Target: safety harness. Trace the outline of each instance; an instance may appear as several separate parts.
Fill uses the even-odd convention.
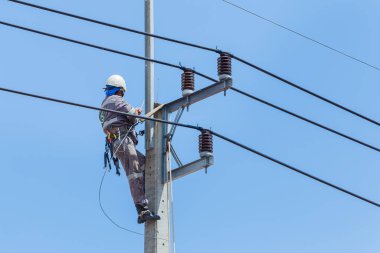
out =
[[[116,175],[120,176],[120,169],[119,160],[115,155],[118,151],[121,145],[123,145],[125,138],[127,138],[131,131],[133,129],[141,122],[137,121],[136,123],[129,127],[128,131],[124,134],[118,133],[119,134],[111,133],[107,128],[106,133],[105,143],[104,162],[104,169],[108,168],[110,172],[112,169],[110,160],[112,159],[116,170]],[[115,140],[116,140],[119,139],[120,143],[118,147],[116,149],[114,153],[113,149],[113,145]],[[136,135],[143,135],[145,131],[141,131]]]
[[[114,156],[113,149],[113,142],[115,138],[116,140],[116,135],[114,134],[115,135],[111,137],[111,133],[107,130],[107,135],[105,139],[105,143],[104,162],[104,169],[106,169],[108,164],[109,171],[113,170],[112,169],[110,160],[112,159],[116,170],[116,175],[120,176],[120,167],[118,158]]]
[[[111,161],[112,158],[116,170],[116,174],[120,177],[120,170],[119,159],[115,155],[118,151],[118,150],[130,133],[132,129],[134,129],[138,124],[143,123],[146,119],[139,119],[136,123],[129,127],[128,131],[125,133],[120,133],[119,130],[117,134],[106,129],[113,124],[117,119],[117,118],[112,119],[104,123],[104,113],[101,113],[99,116],[100,121],[102,122],[103,128],[106,132],[105,144],[104,161],[104,169],[108,168],[110,172],[112,170]],[[165,104],[161,104],[153,110],[145,115],[145,117],[151,117],[155,113],[161,109]],[[122,141],[119,144],[114,153],[113,148],[114,141],[118,139]],[[137,137],[139,135],[144,136],[144,130],[143,130],[136,133]]]

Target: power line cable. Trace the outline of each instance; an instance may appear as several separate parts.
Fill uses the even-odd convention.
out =
[[[54,9],[38,5],[16,0],[8,0],[11,2],[17,3],[23,5],[39,9],[55,13],[85,21],[94,23],[102,25],[121,30],[131,32],[138,34],[156,38],[168,41],[175,43],[193,47],[201,49],[218,53],[220,52],[220,50],[207,47],[187,42],[158,35],[148,33],[140,31],[130,28],[117,25],[97,20],[81,16],[75,14],[69,13]]]
[[[272,77],[276,79],[308,94],[317,98],[334,106],[352,114],[365,120],[378,126],[380,126],[380,122],[377,121],[361,114],[352,110],[333,101],[329,99],[315,93],[294,83],[283,78],[262,68],[243,59],[234,55],[231,55],[231,57],[238,61],[258,70],[263,73]]]
[[[324,180],[305,172],[298,169],[294,167],[262,153],[249,147],[231,139],[224,136],[213,131],[210,131],[212,134],[224,140],[242,148],[250,152],[258,155],[291,170],[307,177],[314,180],[331,187],[337,190],[345,193],[359,199],[371,204],[377,207],[380,207],[380,204],[363,197],[347,190],[343,188],[328,182]]]
[[[78,44],[87,46],[118,54],[143,60],[151,61],[157,63],[171,67],[181,69],[186,68],[172,64],[157,60],[150,59],[143,57],[123,52],[91,44],[71,39],[43,32],[28,28],[8,23],[0,21],[0,25],[1,24],[39,34],[55,38]],[[332,129],[323,126],[317,123],[311,121],[287,111],[283,109],[280,111],[282,111],[297,117],[327,130],[334,133],[351,140],[362,145],[380,152],[380,149],[373,146],[365,143],[356,139],[340,133]],[[214,82],[217,82],[217,80],[213,78],[203,74],[197,71],[193,70],[194,73],[207,79]],[[276,107],[269,103],[259,99],[255,98],[257,100],[273,107]],[[241,91],[239,93],[247,95],[247,94]],[[233,90],[238,91],[238,90],[232,87]],[[279,109],[278,107],[275,109]]]
[[[33,4],[17,0],[8,0],[15,3],[16,3],[43,10],[67,16],[86,21],[110,27],[138,34],[152,37],[175,43],[193,47],[217,53],[224,53],[224,51],[218,49],[214,49],[207,47],[170,38],[153,34],[147,33],[133,29],[100,21],[57,10]],[[300,86],[268,71],[264,69],[237,56],[230,54],[232,58],[263,73],[283,82],[293,87],[317,98],[332,105],[352,114],[365,120],[378,126],[380,126],[380,122],[379,122],[361,114],[352,110],[333,101],[315,93]],[[204,75],[195,71],[193,72],[210,80],[212,80]]]
[[[248,97],[259,102],[269,106],[275,109],[295,117],[309,123],[328,131],[335,134],[345,138],[359,144],[376,151],[380,153],[380,149],[364,142],[337,131],[333,129],[323,125],[304,117],[292,112],[273,104],[250,94],[232,86],[230,89],[238,93]]]
[[[229,138],[212,130],[207,130],[215,136],[219,138],[260,156],[300,174],[326,185],[351,196],[373,205],[380,208],[380,204],[363,197],[336,185],[319,178],[276,159],[260,152],[236,141]],[[18,91],[0,87],[0,90],[11,93],[50,101],[70,105],[85,108],[98,111],[102,111],[111,112],[116,114],[138,118],[166,124],[176,125],[181,127],[193,129],[200,131],[205,130],[204,128],[197,126],[190,125],[162,120],[128,113],[95,107],[67,101],[63,100],[56,99],[49,97]]]
[[[1,21],[0,20],[0,24],[14,28],[42,35],[69,42],[101,50],[121,55],[141,60],[152,62],[170,67],[179,69],[183,70],[187,69],[186,67],[169,63],[162,61],[148,58],[128,53],[96,45],[72,39],[57,35],[52,34],[21,26]],[[197,71],[193,70],[194,73],[205,78],[209,80],[213,81],[216,80],[212,78]]]
[[[0,87],[0,90],[7,92],[25,96],[32,97],[39,99],[45,100],[58,103],[84,108],[92,110],[99,111],[109,112],[125,116],[132,117],[139,119],[167,124],[172,125],[174,125],[186,128],[193,129],[200,131],[204,130],[203,129],[202,127],[196,126],[181,123],[168,121],[139,115],[127,113],[109,109],[96,107],[67,101],[39,95],[24,92],[10,89],[6,88]]]
[[[252,11],[242,7],[234,3],[225,0],[221,0],[224,2],[228,4],[246,12],[257,17],[285,30],[297,35],[303,38],[313,42],[321,46],[333,51],[350,59],[365,65],[371,68],[378,70],[380,70],[380,68],[377,67],[364,61],[357,58],[349,54],[337,49],[330,46],[305,35],[278,23],[268,18],[262,16]]]

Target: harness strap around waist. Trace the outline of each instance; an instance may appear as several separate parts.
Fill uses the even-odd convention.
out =
[[[119,120],[118,117],[114,117],[116,118],[113,118],[109,120],[104,122],[103,125],[103,129],[105,130],[112,124],[118,121]]]

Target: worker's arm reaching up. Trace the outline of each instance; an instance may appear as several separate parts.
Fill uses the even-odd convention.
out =
[[[141,113],[141,109],[132,107],[128,102],[123,99],[123,97],[119,96],[115,96],[115,100],[116,110],[122,112],[123,112],[131,114],[135,114],[140,115]],[[136,118],[131,116],[126,116],[129,122],[133,124],[136,123]]]

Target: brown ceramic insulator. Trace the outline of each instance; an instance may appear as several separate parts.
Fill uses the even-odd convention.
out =
[[[213,137],[211,133],[207,130],[202,130],[201,134],[199,136],[199,151],[200,153],[204,152],[208,152],[212,153],[213,151]]]
[[[218,59],[218,76],[227,75],[231,76],[232,74],[232,67],[231,58],[230,54],[226,53],[221,53],[219,58]]]
[[[184,90],[190,90],[194,91],[195,87],[194,82],[194,72],[190,69],[185,69],[183,73],[182,74],[182,82],[181,89]]]

